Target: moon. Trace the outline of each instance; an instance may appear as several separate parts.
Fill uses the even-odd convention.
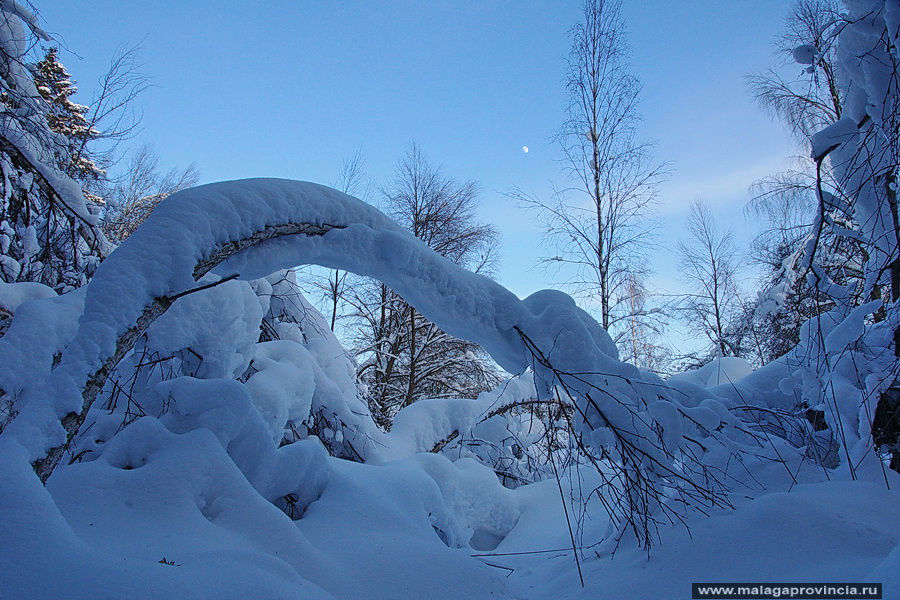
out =
[[[529,149],[527,145],[523,145],[522,148],[523,153],[526,153],[526,155],[529,151]]]

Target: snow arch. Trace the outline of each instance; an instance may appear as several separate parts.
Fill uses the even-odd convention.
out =
[[[231,278],[256,279],[278,270],[304,264],[338,268],[379,279],[404,297],[411,305],[450,334],[478,343],[506,370],[515,374],[534,364],[536,354],[549,365],[573,373],[609,372],[634,378],[637,370],[618,361],[614,344],[605,331],[566,294],[551,290],[539,291],[523,301],[497,283],[447,261],[373,207],[330,188],[313,183],[276,179],[250,179],[210,184],[182,191],[165,200],[145,223],[102,264],[85,291],[85,301],[77,332],[45,384],[26,392],[26,404],[15,425],[43,431],[43,445],[29,444],[36,472],[45,481],[57,463],[67,440],[74,436],[109,375],[149,325],[181,295],[203,286],[198,283],[209,273]],[[547,392],[552,387],[554,372],[538,367],[535,372]]]

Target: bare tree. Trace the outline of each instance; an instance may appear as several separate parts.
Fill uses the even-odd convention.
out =
[[[835,0],[795,0],[786,19],[783,31],[775,45],[782,62],[778,68],[771,68],[764,72],[747,76],[751,91],[760,106],[782,121],[805,150],[812,134],[842,117],[845,91],[837,84],[837,55],[832,36],[841,22],[839,3]],[[794,249],[808,233],[816,206],[815,190],[818,183],[838,198],[841,191],[827,166],[817,179],[815,162],[805,153],[795,158],[795,166],[789,170],[761,179],[753,184],[754,197],[749,206],[754,215],[763,217],[768,224],[755,243],[769,263],[773,257],[780,263],[784,256],[779,247]],[[794,57],[794,50],[803,47],[816,56],[807,67],[801,69]]]
[[[343,162],[340,169],[335,187],[346,194],[364,199],[368,196],[364,161],[361,151],[357,150],[351,157]],[[335,270],[329,270],[324,286],[320,281],[315,282],[325,295],[330,309],[330,325],[333,332],[335,330],[340,305],[345,295],[345,287],[348,275],[346,271]]]
[[[572,46],[568,61],[567,89],[569,96],[567,119],[556,138],[563,151],[565,168],[576,183],[574,187],[557,191],[549,201],[515,192],[514,196],[540,213],[552,254],[543,259],[544,265],[562,267],[573,292],[599,305],[600,321],[604,328],[628,327],[633,314],[629,307],[626,287],[637,278],[647,275],[641,259],[648,246],[654,226],[649,214],[657,194],[658,184],[666,173],[666,165],[652,163],[650,155],[651,143],[637,141],[639,82],[626,69],[627,48],[618,0],[586,0],[583,7],[583,20],[571,30]]]
[[[119,144],[131,138],[138,132],[142,116],[136,104],[137,99],[149,85],[149,77],[141,71],[142,65],[139,59],[140,46],[132,46],[119,49],[113,56],[106,72],[100,77],[89,105],[90,109],[86,115],[88,127],[96,134],[90,139],[83,139],[81,146],[77,150],[77,155],[87,152],[87,143],[93,144],[89,155],[101,168],[108,169],[113,166],[121,155],[117,153]],[[105,147],[101,150],[97,148],[97,142]]]
[[[104,219],[104,230],[111,239],[119,242],[131,235],[163,199],[180,190],[196,185],[199,180],[199,171],[194,163],[182,168],[173,168],[166,172],[160,172],[159,156],[150,144],[144,144],[133,153],[123,173],[116,179],[108,182],[108,187],[105,193],[108,199],[109,208]]]
[[[476,182],[470,181],[461,184],[443,176],[439,169],[432,167],[414,143],[398,165],[395,180],[384,192],[388,210],[393,217],[439,254],[459,264],[472,267],[476,272],[482,271],[494,256],[496,233],[491,226],[477,224],[475,212],[478,189]],[[417,389],[428,376],[428,371],[419,371],[420,363],[433,344],[427,344],[436,333],[433,325],[424,321],[414,308],[409,306],[408,356],[408,386],[404,404],[409,405],[417,398]]]
[[[691,205],[686,225],[689,239],[678,244],[679,267],[685,282],[693,292],[684,295],[678,305],[678,309],[691,327],[708,338],[716,352],[721,356],[740,354],[740,350],[730,338],[728,327],[729,320],[739,307],[739,301],[736,282],[737,255],[731,230],[723,230],[716,224],[708,207],[699,200],[694,200]]]
[[[361,359],[360,376],[367,386],[373,403],[373,413],[381,414],[383,425],[393,411],[423,397],[471,396],[494,385],[498,380],[480,348],[473,344],[449,336],[426,319],[394,292],[377,281],[355,286],[346,299],[355,307],[357,356]],[[382,192],[386,213],[441,255],[458,264],[477,272],[488,272],[495,259],[497,234],[492,227],[478,223],[476,215],[478,186],[472,181],[460,183],[443,175],[440,169],[431,165],[418,147],[414,144],[398,163],[394,179]]]

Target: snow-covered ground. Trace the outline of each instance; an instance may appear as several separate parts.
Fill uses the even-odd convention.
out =
[[[772,465],[756,474],[770,489],[739,500],[736,509],[690,520],[690,532],[679,526],[663,529],[659,545],[648,553],[636,547],[622,547],[612,556],[583,551],[584,588],[580,587],[557,483],[552,479],[511,490],[501,488],[490,471],[466,458],[455,464],[440,455],[420,455],[377,466],[324,457],[308,461],[304,477],[320,488],[300,520],[293,521],[254,491],[208,429],[173,435],[154,419],[138,420],[113,440],[98,460],[61,469],[45,490],[25,463],[5,453],[0,480],[0,540],[0,588],[4,598],[501,598],[538,600],[564,598],[689,598],[692,581],[882,581],[888,599],[900,583],[900,518],[897,492],[887,490],[884,481],[834,481],[789,485],[782,464]],[[600,510],[590,511],[581,534],[584,544],[597,540],[607,526]],[[822,479],[821,472],[806,468],[800,479]],[[465,536],[490,529],[494,537],[482,534],[469,544]],[[502,537],[498,546],[477,542]],[[890,477],[895,490],[900,478]]]

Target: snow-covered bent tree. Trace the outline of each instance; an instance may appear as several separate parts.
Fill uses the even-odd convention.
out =
[[[547,289],[521,300],[497,283],[447,261],[368,204],[326,187],[310,183],[272,179],[254,179],[211,184],[179,192],[163,202],[147,222],[103,263],[84,292],[84,306],[76,332],[59,357],[48,351],[21,351],[37,343],[25,322],[0,341],[0,357],[5,365],[0,387],[17,400],[19,416],[5,431],[26,447],[36,473],[46,482],[83,422],[107,379],[150,325],[186,294],[201,293],[227,279],[256,280],[278,270],[308,263],[351,271],[383,281],[429,319],[452,335],[478,343],[507,371],[518,374],[532,367],[538,398],[549,403],[570,402],[575,414],[570,430],[581,449],[608,465],[605,483],[612,497],[609,509],[619,538],[627,526],[641,543],[649,543],[661,514],[672,520],[684,505],[727,505],[724,465],[733,453],[761,452],[758,441],[719,400],[709,396],[684,399],[685,393],[617,359],[616,347],[605,331],[566,294]]]

